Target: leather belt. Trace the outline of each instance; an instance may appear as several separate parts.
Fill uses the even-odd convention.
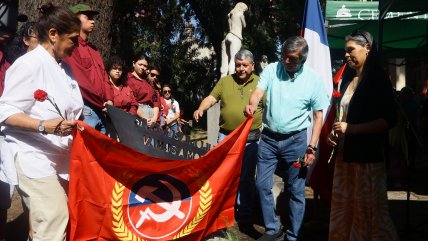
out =
[[[306,131],[306,128],[301,130],[293,131],[288,133],[282,134],[284,133],[277,133],[270,130],[266,128],[265,127],[261,133],[273,139],[280,140],[286,139],[303,131]]]

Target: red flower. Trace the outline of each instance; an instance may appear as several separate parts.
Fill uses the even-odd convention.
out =
[[[294,163],[293,161],[293,166],[296,168],[300,168],[304,165],[304,161],[303,157],[299,157]]]
[[[63,119],[65,119],[63,115],[62,115],[60,110],[58,106],[54,101],[52,97],[50,99],[46,91],[39,89],[34,92],[34,98],[36,101],[43,102],[46,100],[48,100],[54,107],[58,113],[62,118]]]
[[[35,91],[34,94],[34,99],[37,101],[43,102],[47,99],[48,95],[44,90],[39,89]]]
[[[334,90],[332,94],[332,97],[336,98],[340,98],[341,96],[341,95],[340,91],[336,90]]]
[[[295,161],[293,164],[294,167],[297,168],[301,168],[301,165],[299,161]]]

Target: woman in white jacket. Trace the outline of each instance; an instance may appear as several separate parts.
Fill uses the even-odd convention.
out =
[[[67,196],[59,181],[58,175],[67,174],[69,162],[72,137],[71,132],[76,125],[75,119],[79,118],[83,106],[83,102],[77,82],[70,75],[69,68],[61,62],[62,58],[70,56],[76,45],[80,29],[80,20],[67,9],[58,7],[49,4],[40,7],[41,15],[37,27],[37,31],[40,44],[32,51],[17,59],[6,73],[4,93],[0,99],[0,119],[5,137],[5,141],[2,146],[2,156],[7,155],[3,160],[11,160],[15,162],[18,182],[18,187],[22,193],[25,203],[29,206],[33,240],[45,240],[54,241],[65,240],[65,232],[68,220]]]

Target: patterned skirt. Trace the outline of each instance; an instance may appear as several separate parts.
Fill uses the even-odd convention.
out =
[[[343,161],[343,156],[339,150],[336,160],[333,185],[329,233],[329,241],[394,241],[399,240],[396,230],[389,213],[387,194],[385,165],[383,162],[375,163],[347,163]]]

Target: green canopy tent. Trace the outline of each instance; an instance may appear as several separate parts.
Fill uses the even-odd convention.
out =
[[[428,1],[424,0],[380,0],[380,2],[339,1],[327,1],[326,12],[326,20],[328,31],[329,45],[333,52],[339,52],[343,53],[344,43],[344,37],[355,30],[359,29],[363,29],[370,32],[378,41],[383,57],[387,58],[402,57],[422,57],[426,58],[428,55]]]

